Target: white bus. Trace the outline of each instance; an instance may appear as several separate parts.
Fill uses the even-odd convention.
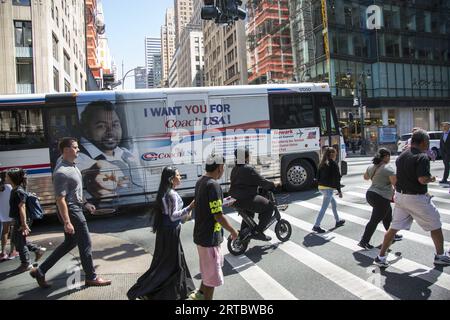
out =
[[[342,174],[346,174],[345,147],[338,126],[338,121],[328,84],[304,83],[298,84],[156,89],[124,91],[106,91],[57,94],[0,96],[0,170],[16,167],[27,169],[29,190],[40,195],[48,213],[54,212],[55,208],[51,182],[51,173],[60,156],[56,146],[61,137],[72,136],[78,138],[81,149],[77,164],[83,174],[86,197],[106,213],[131,205],[140,205],[154,201],[163,167],[169,165],[176,166],[182,175],[183,183],[179,192],[185,196],[193,195],[195,183],[203,173],[206,156],[212,152],[223,154],[226,159],[225,173],[221,181],[225,191],[228,187],[229,175],[234,164],[234,149],[246,145],[251,149],[252,162],[266,179],[281,180],[286,190],[293,191],[305,190],[313,186],[322,148],[333,145],[338,151]]]

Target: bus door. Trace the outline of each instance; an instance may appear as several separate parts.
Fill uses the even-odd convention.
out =
[[[337,153],[337,160],[340,164],[342,162],[344,153],[341,152],[342,147],[340,130],[339,130],[336,112],[334,106],[331,95],[330,93],[320,93],[315,95],[315,104],[319,110],[319,114],[321,135],[321,140],[320,142],[322,151],[324,147],[332,147],[336,149]],[[346,174],[346,167],[344,162],[342,168],[341,166],[342,175]]]
[[[166,123],[167,133],[171,135],[171,142],[170,151],[172,163],[179,171],[182,177],[182,185],[179,189],[180,193],[186,196],[190,196],[194,194],[195,183],[204,171],[203,151],[205,147],[205,143],[203,143],[203,133],[208,129],[210,121],[210,110],[207,93],[187,93],[183,94],[168,94],[167,99],[167,108],[174,108],[174,112],[166,117]]]

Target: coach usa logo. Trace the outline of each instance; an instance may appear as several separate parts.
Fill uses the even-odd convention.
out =
[[[372,30],[377,29],[381,29],[382,23],[382,10],[379,6],[375,5],[370,5],[366,10],[366,19],[367,17],[366,23],[367,29]]]

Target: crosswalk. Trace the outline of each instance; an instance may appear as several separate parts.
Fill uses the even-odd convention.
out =
[[[323,198],[317,193],[314,197],[304,200],[291,201],[288,210],[282,213],[282,217],[291,223],[294,233],[289,241],[282,243],[277,240],[273,231],[268,230],[267,234],[273,238],[269,243],[252,241],[245,255],[236,257],[228,253],[225,240],[222,245],[226,263],[233,271],[234,276],[244,280],[245,286],[217,292],[216,299],[228,299],[229,294],[238,292],[251,291],[262,299],[284,300],[303,299],[322,299],[324,295],[329,299],[339,299],[343,298],[369,300],[414,299],[450,299],[450,267],[435,267],[433,263],[434,245],[428,233],[422,230],[415,224],[410,231],[401,231],[404,240],[393,245],[387,259],[392,264],[385,272],[371,264],[380,249],[364,250],[357,245],[373,210],[365,201],[365,193],[369,185],[344,187],[344,199],[337,198],[339,216],[347,221],[343,227],[329,230],[323,234],[316,234],[311,231]],[[444,239],[450,240],[450,223],[449,210],[440,207],[446,203],[437,203],[443,224]],[[385,230],[380,223],[371,243],[377,245],[381,243]],[[330,207],[321,227],[334,226],[334,220]],[[238,229],[241,219],[236,212],[231,212],[227,214],[234,226]],[[257,252],[267,250],[267,246],[271,247],[270,254],[266,254],[263,261]],[[430,194],[437,190],[449,191],[437,185],[430,185]],[[450,250],[450,242],[445,240],[445,248]],[[228,281],[226,276],[224,289]],[[241,282],[235,280],[234,285]],[[290,272],[280,272],[286,269]]]

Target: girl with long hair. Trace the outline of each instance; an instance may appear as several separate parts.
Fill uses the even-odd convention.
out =
[[[337,153],[335,149],[331,147],[325,147],[318,171],[318,188],[323,196],[323,202],[314,226],[312,230],[318,233],[324,233],[326,231],[320,227],[321,222],[330,203],[331,202],[333,214],[336,221],[336,228],[345,224],[345,220],[339,218],[337,211],[337,203],[333,196],[334,191],[337,190],[340,198],[342,198],[341,185],[341,177],[339,167],[336,161]]]
[[[35,261],[38,261],[42,256],[46,249],[38,246],[31,242],[27,242],[27,237],[31,231],[30,227],[31,221],[27,218],[26,207],[26,203],[27,195],[26,191],[27,179],[25,169],[17,168],[7,170],[5,181],[6,183],[11,185],[12,187],[9,203],[10,205],[10,211],[9,215],[13,222],[13,229],[11,239],[19,253],[21,264],[15,271],[19,273],[31,270],[32,266],[30,262],[30,257],[29,252],[33,251],[36,256]]]
[[[382,221],[385,229],[388,230],[392,220],[392,212],[391,203],[394,193],[394,187],[397,180],[394,168],[389,164],[391,154],[389,150],[385,148],[380,148],[375,156],[372,160],[373,164],[368,167],[364,175],[364,179],[373,181],[366,193],[366,199],[369,204],[373,208],[370,220],[366,226],[364,233],[358,245],[365,249],[371,249],[374,247],[369,243],[376,229],[378,224]],[[400,235],[396,235],[395,241],[401,240],[402,236]]]
[[[156,234],[155,249],[151,265],[148,271],[141,276],[133,287],[129,289],[127,295],[129,299],[164,300],[177,300],[186,299],[189,294],[196,289],[186,263],[183,250],[180,239],[181,222],[190,219],[195,202],[193,201],[186,207],[183,208],[183,200],[175,190],[181,183],[181,176],[177,169],[173,167],[165,167],[162,172],[155,205],[153,230]]]

